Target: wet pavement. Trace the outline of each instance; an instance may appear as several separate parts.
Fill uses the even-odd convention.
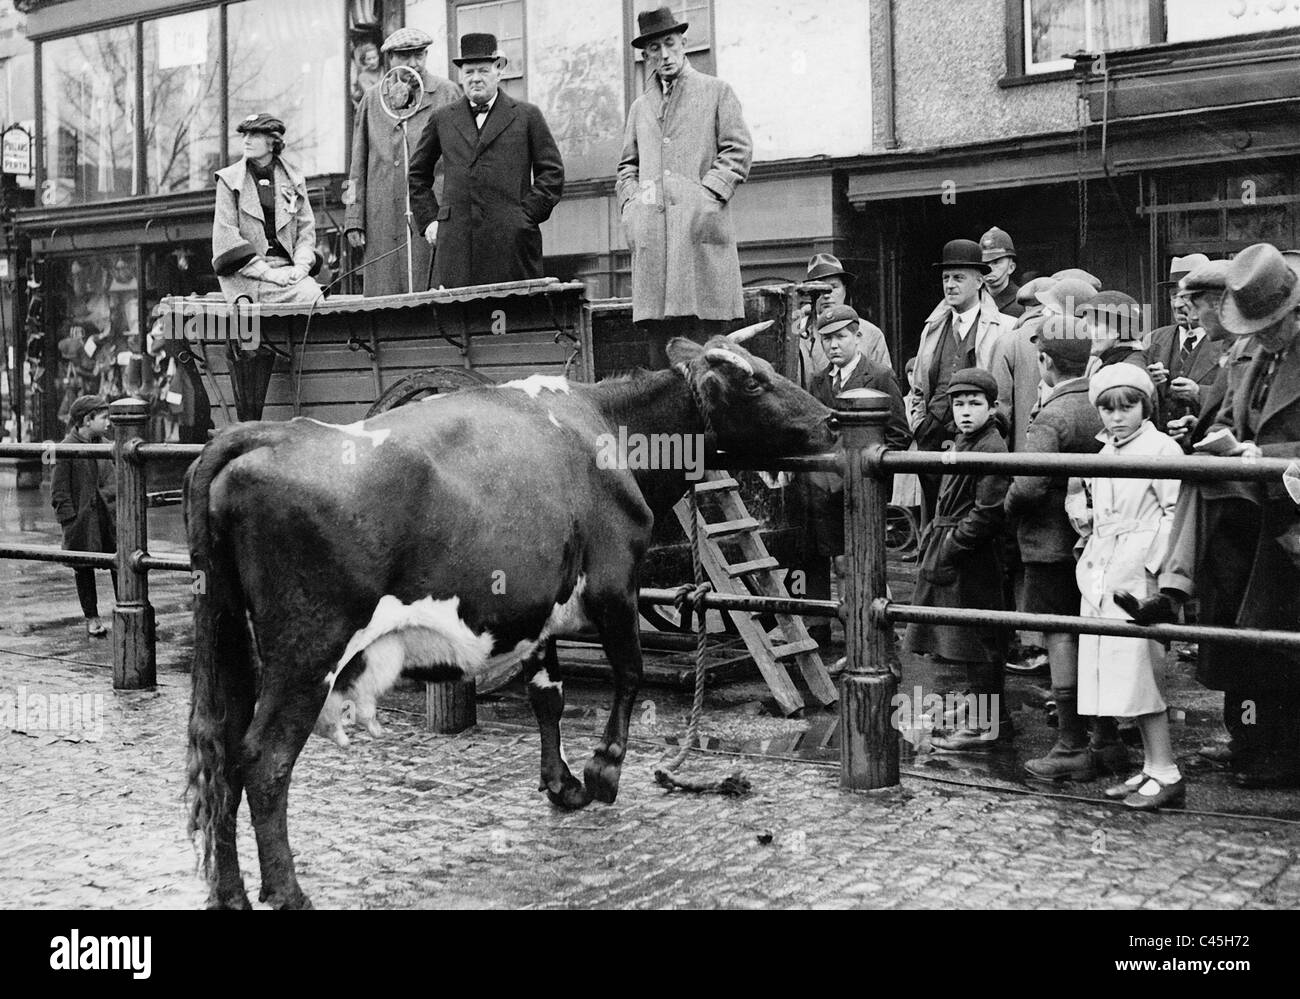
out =
[[[1190,665],[1172,654],[1166,666],[1167,699],[1183,716],[1174,725],[1175,746],[1192,782],[1185,814],[1134,815],[1098,798],[1101,783],[1069,786],[1069,796],[1021,780],[1019,764],[1053,741],[1042,704],[1046,678],[1011,676],[1007,689],[1017,731],[1013,750],[984,757],[931,753],[921,732],[905,747],[903,784],[887,791],[851,795],[838,790],[837,720],[831,712],[784,720],[767,714],[765,686],[755,678],[710,689],[703,732],[706,752],[693,754],[685,767],[690,776],[720,777],[741,768],[755,789],[746,799],[666,794],[654,784],[651,769],[679,740],[689,709],[688,692],[648,686],[640,695],[619,800],[568,815],[553,810],[535,789],[539,742],[524,693],[517,685],[479,702],[479,726],[458,736],[432,736],[421,728],[422,690],[396,690],[383,704],[384,738],[357,737],[347,750],[313,737],[299,761],[290,801],[291,835],[304,888],[318,905],[333,907],[772,907],[1295,908],[1300,899],[1300,792],[1243,792],[1228,786],[1224,772],[1197,760],[1194,749],[1217,732],[1218,695],[1195,686]],[[85,636],[69,569],[3,560],[0,570],[0,702],[27,705],[22,719],[12,708],[0,731],[0,796],[6,810],[0,838],[1,906],[157,908],[203,904],[182,803],[190,644],[187,579],[169,572],[150,577],[159,626],[159,686],[154,692],[113,692],[109,643]],[[58,543],[45,493],[15,493],[10,471],[0,468],[0,540],[19,543]],[[577,767],[602,728],[610,694],[602,683],[570,681],[564,729],[568,756]],[[962,684],[927,660],[905,659],[901,691],[940,691]],[[179,509],[150,511],[154,553],[181,552]],[[256,854],[247,819],[241,821],[240,852],[251,894],[256,895]],[[894,571],[895,593],[905,597],[907,566]],[[107,574],[100,573],[101,607],[107,613]]]

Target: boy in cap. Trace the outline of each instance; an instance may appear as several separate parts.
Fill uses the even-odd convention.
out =
[[[807,282],[821,282],[830,286],[831,292],[819,300],[819,311],[824,312],[834,306],[850,305],[849,286],[855,276],[843,268],[839,259],[831,253],[816,253],[809,261],[806,278]],[[797,325],[800,338],[800,385],[806,389],[810,387],[815,376],[826,370],[829,364],[817,335],[817,322],[811,317],[811,305],[804,305]],[[883,331],[872,323],[859,319],[860,348],[869,360],[885,367],[893,367]]]
[[[1005,523],[1003,503],[1011,480],[1002,474],[955,473],[942,477],[935,514],[922,539],[914,601],[919,606],[1005,610],[1001,538]],[[985,751],[1011,735],[1010,715],[1005,706],[1003,672],[1010,636],[1007,628],[913,623],[907,629],[904,648],[965,666],[969,689],[965,712],[958,712],[953,730],[933,737],[931,747],[947,751]],[[1006,446],[996,424],[997,382],[987,370],[971,367],[955,371],[945,387],[957,433],[956,452],[1006,453]]]
[[[817,336],[829,363],[825,370],[813,377],[809,392],[829,407],[836,408],[836,396],[851,389],[864,388],[886,393],[890,401],[890,415],[886,430],[886,444],[892,450],[907,450],[911,444],[902,393],[893,370],[875,362],[863,352],[861,322],[854,309],[842,304],[833,306],[822,314]],[[815,472],[803,477],[809,522],[809,561],[805,566],[807,594],[810,599],[830,599],[830,559],[845,552],[843,478],[835,473]],[[809,629],[811,635],[823,646],[829,642],[830,626],[820,625]]]
[[[63,548],[70,551],[116,552],[115,506],[116,502],[116,481],[112,462],[92,459],[57,458],[54,469],[51,490],[51,502],[63,533]],[[109,401],[101,395],[83,395],[72,403],[69,418],[69,431],[61,443],[76,444],[99,443],[108,431]],[[86,566],[73,569],[78,597],[86,623],[87,634],[92,637],[104,637],[106,629],[99,619],[94,570]],[[111,577],[116,592],[116,572],[112,570]]]

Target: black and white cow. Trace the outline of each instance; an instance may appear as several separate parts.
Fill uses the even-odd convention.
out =
[[[834,446],[830,410],[738,345],[754,327],[701,345],[679,338],[668,346],[673,369],[585,385],[545,376],[434,397],[347,427],[306,420],[236,425],[217,436],[190,470],[186,482],[186,523],[197,588],[188,764],[191,832],[197,835],[213,907],[248,907],[236,850],[236,812],[246,789],[261,861],[261,899],[279,907],[306,907],[287,837],[287,792],[295,760],[313,729],[339,740],[351,705],[358,720],[373,727],[375,700],[401,676],[430,679],[474,677],[508,659],[522,660],[542,736],[541,781],[552,802],[569,809],[615,800],[641,666],[638,632],[638,568],[650,540],[652,522],[686,492],[687,470],[608,467],[608,442],[644,435],[711,435],[708,444],[734,454],[773,456],[823,452]],[[597,629],[614,673],[614,702],[605,732],[579,782],[566,766],[559,744],[564,693],[550,637],[586,626]]]

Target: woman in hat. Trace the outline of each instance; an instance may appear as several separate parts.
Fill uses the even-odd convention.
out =
[[[1123,590],[1145,595],[1155,593],[1157,576],[1165,557],[1179,491],[1178,479],[1099,478],[1085,479],[1081,490],[1074,481],[1066,502],[1067,515],[1087,542],[1076,568],[1082,616],[1126,620],[1129,615],[1114,602],[1114,591]],[[1172,751],[1166,707],[1156,680],[1156,666],[1164,660],[1160,643],[1145,639],[1081,634],[1078,647],[1077,713],[1083,715],[1135,718],[1142,737],[1145,757],[1142,771],[1105,791],[1105,795],[1139,811],[1182,804],[1186,788]],[[1135,456],[1152,459],[1182,456],[1181,448],[1152,424],[1156,387],[1142,366],[1119,363],[1100,368],[1089,380],[1089,401],[1097,407],[1103,426],[1101,455]]]
[[[250,114],[235,129],[243,135],[243,158],[216,173],[216,200],[213,235],[213,268],[228,302],[243,298],[261,304],[310,304],[322,297],[321,289],[311,278],[320,268],[321,260],[315,246],[315,221],[303,175],[281,159],[285,123],[268,113]]]

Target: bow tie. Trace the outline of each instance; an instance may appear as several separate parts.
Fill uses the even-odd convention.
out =
[[[476,116],[482,114],[487,114],[490,109],[490,105],[486,104],[478,105],[471,103],[470,108],[471,114]]]

